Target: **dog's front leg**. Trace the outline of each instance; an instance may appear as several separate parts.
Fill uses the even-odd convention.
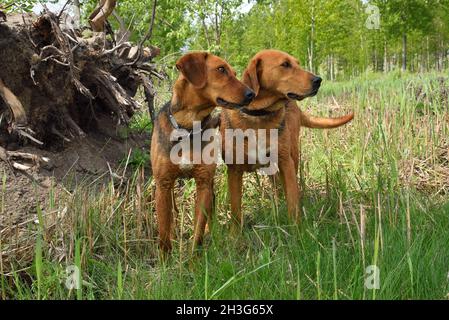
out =
[[[195,211],[194,234],[194,248],[202,244],[204,236],[205,229],[207,223],[211,224],[212,220],[213,204],[213,182],[208,182],[196,180],[196,198]]]
[[[173,182],[167,183],[156,183],[155,204],[158,221],[159,231],[159,243],[160,247],[163,252],[170,252],[172,248],[171,241],[171,235],[173,219],[173,215],[172,211],[174,198],[172,200]]]
[[[299,189],[297,181],[297,177],[295,169],[295,164],[292,158],[288,157],[287,159],[280,159],[279,166],[281,177],[282,182],[287,203],[288,211],[289,218],[296,223],[300,223],[299,208]]]

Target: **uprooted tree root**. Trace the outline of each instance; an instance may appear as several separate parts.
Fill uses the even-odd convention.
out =
[[[127,125],[134,114],[141,106],[135,98],[140,86],[147,101],[150,115],[154,116],[154,91],[152,78],[164,79],[151,62],[160,52],[158,48],[145,48],[142,43],[135,45],[128,42],[129,32],[120,29],[116,36],[88,30],[78,30],[65,23],[64,17],[45,10],[41,16],[30,14],[6,15],[0,11],[0,172],[2,180],[0,215],[0,273],[5,274],[13,268],[27,267],[32,259],[37,234],[49,235],[62,230],[67,210],[53,211],[49,208],[44,208],[50,194],[69,192],[55,180],[62,180],[74,172],[80,172],[96,181],[106,173],[113,175],[113,163],[118,163],[126,155],[130,156],[132,148],[143,148],[148,136],[136,136],[123,141],[119,134]]]
[[[111,125],[126,125],[135,112],[140,107],[134,98],[139,86],[144,86],[149,105],[153,104],[154,91],[147,89],[152,88],[151,76],[159,76],[151,64],[151,60],[160,53],[157,48],[144,48],[133,46],[123,38],[118,42],[108,39],[104,33],[91,33],[89,37],[82,36],[81,31],[69,28],[59,22],[61,18],[48,11],[39,17],[19,15],[8,17],[8,22],[0,24],[0,111],[2,115],[0,127],[4,148],[21,137],[30,139],[34,142],[46,146],[60,140],[68,141],[85,136],[88,132],[98,128],[97,115],[101,113],[111,115]]]

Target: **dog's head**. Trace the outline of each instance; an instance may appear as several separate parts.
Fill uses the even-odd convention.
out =
[[[177,69],[181,72],[180,76],[180,80],[187,80],[189,91],[193,93],[194,105],[218,105],[227,108],[238,108],[251,102],[255,98],[255,93],[251,89],[236,78],[236,73],[226,61],[214,55],[204,52],[188,53],[180,58],[176,64]]]
[[[275,50],[265,50],[258,53],[250,62],[243,76],[243,82],[255,91],[257,96],[262,90],[280,99],[286,98],[299,101],[316,95],[321,85],[322,79],[315,75],[302,69],[297,59],[290,55],[284,52]]]

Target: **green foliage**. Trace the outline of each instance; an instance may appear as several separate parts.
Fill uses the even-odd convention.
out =
[[[36,4],[43,3],[56,3],[59,1],[57,0],[6,0],[2,0],[2,4],[1,2],[0,7],[8,7],[7,11],[16,12],[31,12],[33,8]]]
[[[147,43],[161,48],[161,62],[165,65],[171,65],[182,52],[189,50],[206,50],[223,56],[240,72],[245,68],[250,58],[258,51],[268,48],[274,48],[286,51],[299,58],[305,68],[333,80],[350,78],[361,74],[367,70],[388,72],[402,67],[414,72],[419,71],[442,70],[449,67],[447,55],[449,48],[449,0],[365,0],[207,0],[158,0],[155,25],[152,38]],[[116,11],[131,31],[131,40],[137,42],[146,34],[150,23],[153,0],[129,0],[117,2]],[[372,13],[366,9],[370,6],[377,6],[380,16],[380,29],[370,29],[365,26]],[[9,10],[29,11],[38,1],[19,1],[5,0],[5,4],[16,3]],[[97,0],[80,1],[85,22],[97,4]],[[114,17],[109,17],[115,30],[120,26]]]
[[[153,124],[150,117],[148,113],[144,112],[142,112],[134,115],[129,126],[130,129],[138,133],[144,133],[142,132],[150,133],[153,127]]]
[[[193,32],[191,25],[191,21],[188,16],[188,7],[189,1],[183,0],[157,0],[157,7],[155,25],[152,38],[148,42],[160,48],[163,56],[178,52],[186,45],[187,41]],[[123,20],[131,33],[131,41],[138,42],[142,39],[147,32],[150,24],[153,0],[128,0],[117,2],[116,12]],[[85,21],[97,4],[97,0],[87,0],[81,3]],[[116,31],[120,25],[113,16],[108,19]]]
[[[128,166],[129,166],[135,170],[136,169],[142,168],[147,166],[150,162],[150,156],[148,150],[144,150],[136,149],[135,151],[134,149],[129,159],[125,159],[121,162],[124,166],[128,160]]]
[[[370,0],[364,1],[352,0],[212,0],[159,0],[156,15],[156,26],[150,43],[161,48],[163,63],[172,65],[174,60],[185,50],[207,50],[223,56],[239,71],[243,70],[252,56],[262,49],[274,48],[286,51],[300,59],[305,67],[332,80],[349,78],[360,75],[367,70],[388,72],[400,68],[405,53],[407,69],[411,71],[429,71],[435,69],[442,70],[449,67],[447,52],[449,48],[449,0],[428,1],[424,0]],[[138,41],[147,32],[150,20],[152,0],[128,0],[118,2],[116,10],[130,28],[133,41]],[[373,15],[367,8],[373,5],[379,9],[380,19],[380,29],[368,29],[365,22]],[[84,15],[88,16],[96,4],[96,0],[87,0],[82,2]],[[112,16],[110,20],[114,27],[119,28],[117,23]],[[251,10],[242,11],[243,5]],[[404,38],[408,41],[404,45]]]

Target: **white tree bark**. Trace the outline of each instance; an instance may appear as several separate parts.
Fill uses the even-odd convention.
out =
[[[73,0],[73,6],[74,18],[73,16],[75,27],[78,28],[79,28],[81,24],[81,15],[80,4],[79,0]]]

